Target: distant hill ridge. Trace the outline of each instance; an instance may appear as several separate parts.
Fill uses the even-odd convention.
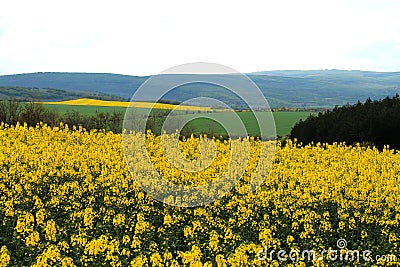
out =
[[[368,98],[377,99],[395,95],[400,92],[400,72],[381,72],[334,70],[316,70],[310,71],[292,70],[270,71],[247,74],[259,87],[270,103],[271,107],[332,107],[336,105],[352,104],[359,100],[364,101]],[[12,86],[44,88],[55,88],[67,91],[94,92],[115,96],[126,100],[130,98],[137,88],[151,76],[135,76],[105,73],[73,73],[42,72],[0,76],[0,86]],[[198,84],[192,84],[172,91],[164,98],[176,101],[183,101],[198,96],[215,97],[236,108],[240,108],[242,104],[237,97],[222,89],[212,85]],[[172,80],[175,74],[169,74]],[[225,74],[225,78],[229,79],[229,74]]]
[[[249,73],[249,75],[269,75],[289,77],[297,77],[301,78],[310,77],[328,76],[333,77],[331,76],[354,77],[386,77],[395,76],[399,77],[400,72],[378,72],[372,71],[350,70],[327,69],[325,70],[284,70],[264,71]]]
[[[116,101],[123,100],[123,98],[94,91],[84,91],[66,90],[50,88],[25,87],[19,86],[0,86],[0,100],[8,99],[24,101],[61,101],[82,98],[88,98],[102,100],[112,100]]]

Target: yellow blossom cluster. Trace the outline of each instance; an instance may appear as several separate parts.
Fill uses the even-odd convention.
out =
[[[122,151],[122,135],[101,131],[88,131],[63,125],[53,128],[41,124],[35,127],[0,125],[0,266],[253,266],[387,266],[396,262],[374,260],[374,254],[400,255],[400,154],[388,148],[382,150],[342,144],[300,146],[294,142],[278,143],[273,165],[269,171],[257,175],[265,181],[254,191],[248,190],[254,170],[266,163],[259,160],[257,149],[269,143],[250,139],[252,153],[248,160],[245,173],[233,190],[211,204],[195,207],[170,206],[154,199],[137,184],[135,175],[146,175],[139,171],[130,173]],[[227,162],[234,140],[216,141],[216,162],[211,163],[202,175],[191,173],[186,175],[168,164],[162,150],[159,137],[149,134],[145,145],[157,170],[173,183],[204,184],[229,166]],[[346,239],[347,249],[372,250],[371,261],[332,262],[325,257],[309,261],[305,259],[296,260],[272,258],[260,259],[256,255],[262,249],[291,251],[314,250],[318,252],[336,247],[338,239]],[[185,158],[191,160],[201,157],[197,148],[201,140],[196,138],[180,141],[180,149]]]

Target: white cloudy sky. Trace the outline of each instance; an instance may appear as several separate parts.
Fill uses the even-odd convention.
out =
[[[197,61],[221,63],[242,72],[284,69],[355,69],[385,71],[400,71],[400,0],[255,0],[251,1],[217,0],[190,1],[186,0],[108,1],[69,1],[14,0],[0,2],[0,74],[8,74],[47,71],[90,72],[107,72],[138,75],[155,74],[175,65]]]

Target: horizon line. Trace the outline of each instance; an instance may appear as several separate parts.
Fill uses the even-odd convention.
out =
[[[11,76],[33,74],[51,74],[49,73],[56,74],[106,74],[127,76],[146,77],[150,76],[163,75],[225,75],[234,74],[257,75],[262,75],[263,73],[274,72],[296,72],[294,71],[302,72],[325,71],[331,71],[354,72],[361,72],[384,73],[400,73],[400,70],[396,71],[386,71],[372,70],[350,69],[323,68],[325,69],[283,69],[265,70],[249,72],[228,73],[173,73],[175,72],[169,73],[165,73],[142,75],[129,74],[110,72],[97,72],[75,71],[44,71],[28,72],[14,73],[4,74],[0,74],[0,76]]]

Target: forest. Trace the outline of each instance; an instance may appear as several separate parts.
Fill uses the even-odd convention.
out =
[[[291,130],[291,138],[295,138],[300,142],[304,144],[315,143],[319,142],[322,143],[345,142],[350,145],[357,143],[374,146],[381,149],[387,144],[391,148],[396,149],[400,149],[400,142],[397,140],[400,135],[400,101],[399,94],[393,97],[389,97],[379,100],[374,100],[368,99],[363,103],[359,102],[353,105],[347,105],[323,112],[320,112],[316,115],[310,115],[307,119],[299,121]]]

